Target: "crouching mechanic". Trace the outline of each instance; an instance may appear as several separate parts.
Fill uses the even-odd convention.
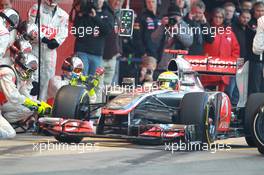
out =
[[[36,57],[32,55],[28,54],[18,54],[15,59],[14,64],[10,66],[8,65],[1,65],[0,68],[0,112],[0,139],[7,138],[11,138],[17,135],[15,131],[9,123],[17,122],[27,118],[33,114],[33,109],[37,110],[38,114],[42,115],[51,110],[51,108],[47,103],[35,101],[30,98],[29,92],[32,87],[31,80],[32,73],[38,68],[38,62]]]
[[[55,76],[50,79],[48,89],[48,98],[54,98],[57,92],[61,87],[65,85],[69,85],[72,78],[77,77],[79,77],[84,69],[84,65],[82,61],[79,57],[73,56],[65,59],[63,63],[61,68],[62,70],[62,75],[60,76]]]
[[[49,81],[48,96],[50,98],[54,98],[57,92],[62,86],[67,85],[78,86],[78,85],[87,87],[88,92],[89,90],[90,103],[95,103],[97,97],[96,96],[95,88],[97,88],[98,87],[100,83],[99,82],[101,77],[104,72],[104,69],[100,68],[100,67],[96,69],[96,72],[94,76],[85,76],[81,74],[84,70],[84,65],[82,61],[79,57],[73,56],[65,59],[62,65],[62,72],[63,72],[61,76],[55,76]]]

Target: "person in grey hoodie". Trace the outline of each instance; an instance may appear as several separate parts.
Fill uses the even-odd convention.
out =
[[[153,42],[160,43],[164,46],[163,51],[166,49],[184,50],[188,50],[191,45],[192,45],[193,41],[193,34],[190,27],[188,25],[183,19],[182,13],[180,11],[179,7],[175,5],[171,5],[168,10],[168,14],[161,20],[162,25],[160,26],[152,33],[151,38]],[[172,57],[172,55],[169,55],[163,52],[162,57],[160,63],[159,61],[158,69],[166,69],[168,63]]]

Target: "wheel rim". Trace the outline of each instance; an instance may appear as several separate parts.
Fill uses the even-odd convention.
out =
[[[257,113],[254,120],[254,124],[253,126],[254,130],[254,134],[258,142],[263,146],[264,146],[264,107],[260,110],[261,111]]]
[[[216,128],[215,125],[215,121],[213,121],[217,118],[215,118],[214,107],[210,105],[207,106],[206,121],[205,125],[206,127],[206,135],[208,142],[208,143],[212,143],[215,139]]]
[[[88,114],[90,109],[89,108],[90,108],[89,103],[89,96],[87,91],[85,91],[85,92],[82,96],[80,103],[79,109],[78,111],[79,119],[86,119],[87,115],[90,115]],[[88,111],[84,111],[80,110],[84,107],[84,108],[87,107],[88,107],[88,109],[87,109]]]

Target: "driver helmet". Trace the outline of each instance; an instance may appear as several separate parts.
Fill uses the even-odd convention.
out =
[[[44,0],[47,5],[53,7],[57,6],[60,0]]]
[[[82,73],[84,69],[84,65],[82,61],[79,57],[75,56],[71,56],[67,58],[66,58],[63,63],[62,65],[62,69],[64,76],[65,76],[70,79],[74,76],[80,76]]]
[[[29,80],[32,76],[32,75],[38,68],[38,58],[31,54],[26,54],[20,53],[16,55],[14,65],[16,71],[19,77],[23,80]]]
[[[175,90],[177,86],[179,79],[178,75],[177,75],[174,73],[170,71],[166,71],[168,72],[164,72],[160,74],[157,80],[158,82],[158,84],[161,90],[162,89]]]
[[[0,12],[0,16],[2,19],[2,21],[5,27],[7,28],[9,32],[18,27],[20,18],[19,15],[14,9],[11,8],[7,8],[1,11]]]

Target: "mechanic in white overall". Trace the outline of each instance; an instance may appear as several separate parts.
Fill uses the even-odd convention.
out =
[[[82,61],[79,57],[73,56],[65,59],[62,66],[62,70],[63,74],[60,76],[55,76],[49,80],[48,97],[50,98],[54,98],[57,92],[62,86],[67,85],[78,86],[78,85],[86,87],[88,91],[90,102],[91,103],[95,103],[97,98],[95,90],[95,88],[99,88],[101,78],[104,73],[104,69],[100,67],[97,68],[94,76],[85,76],[82,74],[84,70],[84,65]]]
[[[40,100],[46,101],[47,99],[48,84],[50,79],[55,76],[56,63],[57,59],[57,54],[56,50],[65,40],[68,36],[68,23],[69,15],[62,9],[58,5],[59,0],[44,0],[41,5],[40,10],[40,18],[41,32],[40,34],[41,42],[40,75]],[[35,23],[37,15],[38,6],[36,3],[29,11],[29,23]],[[35,56],[38,56],[38,50],[39,46],[37,41],[33,44],[33,51]]]
[[[17,32],[16,28],[18,27],[19,21],[19,16],[17,12],[14,9],[8,8],[4,9],[0,12],[0,65],[2,64],[6,64],[11,65],[12,63],[11,59],[10,58],[10,54],[8,49],[14,42],[16,38]]]
[[[38,110],[38,114],[44,114],[47,110],[51,110],[51,107],[47,104],[43,102],[33,101],[29,93],[32,88],[31,80],[33,72],[37,70],[38,66],[38,60],[34,55],[21,53],[16,56],[14,64],[10,66],[8,65],[1,65],[0,68],[0,112],[0,139],[6,138],[10,138],[14,137],[16,133],[9,123],[14,123],[22,120],[27,118],[33,114],[32,108]]]
[[[15,27],[18,25],[18,20],[17,20],[17,24],[15,19],[20,19],[17,13],[13,13],[15,12],[9,8],[5,8],[7,9],[2,9],[1,13],[0,22],[0,64],[4,62],[4,60],[3,58],[6,52],[9,45],[10,37],[10,31]],[[0,138],[10,138],[15,136],[15,131],[11,126],[6,120],[6,119],[2,117],[1,113],[0,114]],[[9,21],[10,19],[8,20],[8,16],[12,16],[11,15],[14,17],[12,18],[15,21]],[[2,80],[2,76],[0,73],[0,80]],[[9,23],[10,22],[12,22],[13,26]]]
[[[264,15],[257,20],[257,25],[256,34],[254,38],[253,45],[253,52],[257,55],[259,55],[259,60],[256,60],[254,70],[254,75],[248,75],[250,76],[254,76],[255,78],[254,77],[253,88],[255,93],[258,92],[264,92],[264,58],[263,54],[264,48]]]
[[[55,97],[57,92],[61,87],[65,85],[69,85],[72,78],[73,78],[76,76],[80,76],[82,72],[84,69],[84,65],[82,61],[79,57],[73,56],[65,59],[62,65],[62,75],[60,76],[55,76],[50,79],[48,89],[48,98],[53,98]]]

